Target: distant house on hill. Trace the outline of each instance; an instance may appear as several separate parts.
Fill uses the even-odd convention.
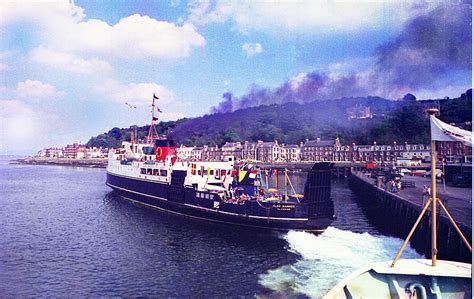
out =
[[[369,106],[365,106],[357,105],[354,107],[348,108],[346,111],[347,118],[350,119],[366,119],[373,118],[374,114],[371,110]]]

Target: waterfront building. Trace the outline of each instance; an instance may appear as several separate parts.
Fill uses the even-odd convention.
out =
[[[245,160],[257,160],[257,144],[258,143],[245,141],[242,147],[242,159]]]
[[[351,145],[340,145],[337,147],[335,147],[334,156],[334,161],[343,161],[347,162],[352,161],[360,161],[357,149],[357,147],[354,143]]]
[[[279,155],[280,150],[279,149],[280,145],[279,147],[278,141],[270,142],[264,142],[259,140],[257,143],[257,151],[256,155],[258,160],[262,162],[272,163],[276,162],[280,162]]]
[[[46,149],[41,149],[43,150],[38,151],[36,155],[38,157],[46,157]]]
[[[301,150],[300,146],[292,144],[288,145],[281,144],[283,145],[280,148],[280,155],[279,153],[280,159],[278,159],[282,162],[294,163],[302,161],[301,160]]]
[[[85,145],[79,144],[80,143],[76,143],[72,144],[69,144],[65,147],[64,152],[64,156],[65,158],[74,159],[78,159],[85,158],[86,156],[86,150]]]
[[[190,159],[193,161],[198,161],[202,160],[203,147],[193,147],[190,153]]]
[[[203,150],[203,154],[202,156],[205,161],[220,161],[224,158],[222,153],[222,149],[217,146],[218,145],[212,146],[210,146],[204,145]]]
[[[460,142],[437,142],[437,147],[438,161],[452,164],[471,163],[472,165],[472,147],[467,146]]]
[[[46,151],[46,157],[55,158],[63,158],[64,156],[64,152],[63,148],[47,148]]]
[[[186,160],[191,160],[191,158],[192,152],[195,147],[196,146],[191,147],[187,147],[183,145],[182,145],[178,148],[177,149],[177,156],[179,159]]]
[[[106,158],[108,155],[108,149],[106,148],[98,147],[100,148],[94,147],[90,148],[85,148],[85,158]]]
[[[234,156],[235,160],[239,161],[240,160],[242,159],[242,146],[241,142],[227,142],[221,147],[222,153],[222,157],[230,156]]]
[[[430,144],[398,144],[394,142],[390,144],[379,144],[375,141],[370,145],[342,144],[338,138],[331,140],[322,140],[318,138],[314,140],[307,140],[298,144],[279,144],[278,141],[268,142],[261,141],[253,142],[246,141],[242,142],[227,142],[222,147],[205,145],[201,147],[181,147],[179,151],[185,152],[186,159],[196,161],[222,161],[227,156],[234,156],[236,161],[249,160],[254,160],[266,163],[295,163],[303,161],[330,161],[353,162],[375,162],[381,164],[418,165],[423,162],[430,162]],[[448,163],[472,163],[472,149],[460,143],[453,142],[445,143],[439,141],[437,147],[439,160]]]
[[[183,145],[177,149],[177,156],[181,159],[187,161],[198,161],[203,160],[203,147],[191,146],[193,147],[187,147]]]
[[[408,159],[418,159],[425,162],[426,161],[430,161],[430,149],[431,149],[430,145],[416,144],[405,144],[405,146],[404,151],[400,154],[401,158]]]
[[[336,142],[333,140],[321,140],[319,137],[315,140],[308,140],[307,138],[301,149],[301,161],[334,161],[334,149]]]

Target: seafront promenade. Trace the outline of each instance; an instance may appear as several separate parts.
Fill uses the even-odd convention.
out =
[[[438,179],[437,190],[437,196],[445,205],[457,223],[460,223],[471,228],[472,226],[472,188],[462,188],[450,186],[443,186]],[[407,201],[413,203],[421,208],[423,201],[423,185],[430,186],[431,184],[431,178],[428,178],[416,176],[406,176],[402,178],[402,182],[414,182],[414,187],[403,188],[400,192],[391,194],[403,201]],[[375,179],[370,177],[362,172],[354,172],[355,175],[368,183],[375,185]],[[381,190],[385,188],[376,187]],[[441,212],[442,216],[445,212]]]

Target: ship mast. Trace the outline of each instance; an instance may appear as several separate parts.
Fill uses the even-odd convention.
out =
[[[156,107],[155,103],[155,99],[159,99],[154,93],[153,95],[153,99],[151,107],[152,107],[151,112],[151,116],[152,116],[149,130],[146,140],[147,138],[146,143],[153,144],[154,140],[157,139],[158,139],[158,134],[155,125],[158,120],[158,118],[159,117],[155,116],[155,107]]]

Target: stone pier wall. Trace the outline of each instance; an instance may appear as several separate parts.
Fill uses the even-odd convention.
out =
[[[349,176],[349,185],[353,192],[357,195],[357,199],[366,213],[372,223],[381,231],[400,238],[405,239],[422,210],[421,204],[416,204],[405,199],[398,194],[391,193],[377,187],[351,173]],[[437,221],[437,237],[438,259],[441,259],[466,262],[471,263],[471,253],[467,248],[451,223],[447,217],[440,212],[441,207],[439,207]],[[431,210],[428,209],[411,239],[411,246],[427,258],[431,258],[431,222],[430,218]],[[471,244],[472,244],[471,228],[464,225],[459,225],[460,229]]]

